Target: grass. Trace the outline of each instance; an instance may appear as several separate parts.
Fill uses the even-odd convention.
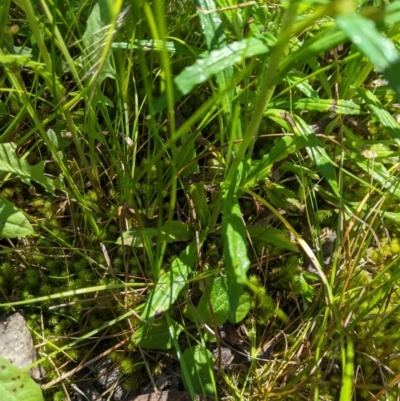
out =
[[[167,370],[162,360],[172,358],[189,394],[204,393],[219,399],[395,400],[398,396],[399,338],[399,145],[399,5],[399,1],[338,1],[236,2],[232,1],[106,2],[7,0],[0,7],[0,138],[1,206],[4,213],[0,254],[0,306],[6,313],[23,307],[47,375],[42,384],[45,399],[68,400],[72,395],[72,385],[84,386],[77,372],[101,355],[120,369],[119,384],[135,392]],[[219,331],[222,324],[240,338],[242,344],[233,346],[247,354],[246,361],[224,370],[218,358],[229,342]]]

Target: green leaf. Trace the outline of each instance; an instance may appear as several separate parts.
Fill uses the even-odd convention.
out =
[[[246,274],[250,264],[247,252],[246,229],[242,217],[240,206],[238,200],[237,193],[241,180],[241,175],[244,167],[242,162],[235,172],[231,183],[227,189],[227,182],[221,185],[223,204],[222,229],[223,244],[228,282],[229,305],[232,312],[234,314],[238,306],[239,298],[242,293],[247,280]]]
[[[289,101],[285,100],[278,100],[271,102],[271,107],[274,107],[284,109],[288,109],[292,108],[298,110],[304,111],[329,112],[346,115],[358,115],[362,112],[360,106],[352,101],[339,99],[340,100],[330,99],[322,99],[315,101],[312,99],[304,99],[306,98],[298,99],[295,98]]]
[[[184,69],[173,81],[174,95],[174,100],[177,101],[183,96],[191,92],[194,87],[205,82],[213,76],[248,57],[269,53],[269,48],[260,40],[252,38],[237,42],[233,42],[224,48],[212,51],[208,56],[202,59],[198,59],[194,64]],[[154,112],[159,112],[166,108],[167,104],[166,95],[162,94],[156,101],[154,105]]]
[[[197,7],[197,12],[199,19],[207,44],[208,48],[210,51],[224,48],[228,43],[224,30],[224,25],[218,13],[216,12],[217,6],[214,0],[194,0]],[[222,91],[229,85],[232,80],[234,72],[232,65],[231,65],[216,73],[216,80],[220,91]],[[223,95],[223,102],[225,110],[229,113],[234,94],[233,88]]]
[[[147,237],[149,241],[152,245],[156,245],[157,241],[158,230],[154,228],[148,227],[141,229],[136,227],[128,230],[115,242],[118,244],[122,244],[128,246],[136,247],[140,247],[140,248],[145,246],[145,237]]]
[[[400,126],[389,112],[385,108],[376,96],[370,91],[366,89],[362,88],[357,88],[357,91],[367,104],[372,113],[378,118],[382,125],[387,131],[397,144],[400,145]]]
[[[146,235],[152,245],[156,245],[158,241],[166,240],[168,243],[191,240],[193,237],[193,227],[185,223],[178,221],[172,221],[162,226],[160,238],[158,229],[148,227],[143,229],[137,228],[133,228],[127,231],[118,239],[116,243],[134,247],[144,247],[144,239]]]
[[[5,102],[0,101],[0,116],[3,116],[8,115],[7,109],[4,103]]]
[[[36,182],[43,186],[49,193],[53,194],[55,189],[65,190],[62,183],[62,177],[61,175],[55,180],[50,179],[45,175],[44,170],[45,161],[43,160],[36,165],[32,166],[25,160],[19,158],[16,154],[17,145],[14,143],[5,143],[0,145],[0,172],[5,172],[15,174],[21,179],[23,183],[30,185],[31,184],[31,180]]]
[[[297,137],[293,136],[284,136],[276,141],[273,147],[263,156],[261,160],[257,161],[251,168],[247,177],[246,182],[247,184],[255,180],[256,181],[265,179],[268,176],[273,165],[274,164],[286,158],[290,154],[295,153],[300,147],[299,145],[300,141]]]
[[[2,356],[0,356],[0,392],[2,401],[43,401],[44,399],[40,388],[27,373],[21,371]]]
[[[303,121],[300,117],[293,115],[294,119],[296,122],[293,128],[295,134],[303,138],[305,144],[305,148],[310,158],[317,169],[327,181],[336,195],[339,196],[339,189],[336,180],[334,169],[334,164],[328,155],[314,132],[310,126]]]
[[[214,396],[216,393],[213,369],[214,362],[212,354],[206,348],[199,346],[189,348],[184,351],[182,357],[184,360],[184,365],[181,361],[181,370],[186,368],[192,387],[196,393],[204,394]],[[190,386],[187,382],[186,375],[181,374],[186,391],[189,391]]]
[[[144,323],[136,330],[131,339],[134,343],[139,345],[143,348],[148,349],[153,349],[166,350],[172,348],[173,344],[173,335],[176,339],[182,330],[181,326],[177,323],[173,321],[173,327],[170,327],[165,319],[160,319],[150,323]]]
[[[133,44],[124,42],[117,42],[112,44],[112,49],[140,49],[144,51],[160,51],[167,50],[169,53],[186,56],[197,56],[201,57],[205,56],[209,53],[204,49],[191,46],[185,42],[183,43],[173,41],[151,40],[153,39],[145,40],[134,39]]]
[[[348,36],[354,44],[364,55],[368,57],[378,70],[381,71],[388,80],[390,85],[400,97],[400,79],[399,75],[400,65],[400,55],[392,41],[385,37],[379,32],[374,23],[355,12],[349,12],[337,16],[336,21],[338,25]]]
[[[209,299],[212,309],[212,313],[218,326],[224,324],[227,320],[229,316],[230,311],[229,306],[228,285],[228,281],[226,276],[220,277],[213,281],[208,287],[208,291],[201,296],[197,309],[200,316],[206,324],[211,325],[213,324],[213,320],[211,315],[207,298],[209,295]]]
[[[35,233],[30,223],[24,214],[15,206],[10,202],[4,199],[0,199],[0,237],[5,238],[13,238],[26,236]]]
[[[400,199],[400,194],[399,181],[397,177],[390,173],[385,166],[381,163],[367,159],[361,155],[351,152],[351,160],[357,163],[360,168],[367,173],[376,181],[380,183],[389,193],[393,194]]]
[[[229,321],[234,324],[241,322],[247,315],[249,312],[251,308],[252,304],[252,298],[250,294],[246,292],[244,292],[240,295],[239,300],[239,305],[235,312],[231,312],[230,310],[229,317]]]
[[[346,41],[347,37],[346,33],[342,31],[336,26],[323,30],[307,41],[295,52],[291,52],[281,61],[277,81],[278,82],[284,78],[290,69],[313,58],[313,56],[318,56],[342,43]]]
[[[87,21],[86,29],[82,37],[84,48],[83,61],[85,71],[94,71],[98,68],[102,68],[98,83],[100,84],[106,77],[115,78],[115,71],[111,64],[109,52],[104,53],[110,31],[109,29],[112,23],[112,14],[110,8],[111,5],[108,0],[99,0],[94,6]],[[102,59],[106,57],[105,61]]]
[[[289,171],[294,173],[298,175],[299,176],[304,175],[308,175],[311,179],[315,180],[319,180],[320,178],[316,172],[304,166],[300,166],[296,164],[289,162],[284,162],[279,166],[279,170],[283,172],[284,171]]]
[[[268,243],[282,249],[286,249],[295,252],[299,252],[297,244],[290,239],[290,232],[287,230],[282,230],[270,227],[270,228],[251,226],[247,228],[247,229],[253,241],[256,242]]]
[[[212,313],[215,319],[216,325],[222,325],[228,320],[233,323],[237,323],[243,320],[247,316],[252,304],[251,296],[247,292],[243,292],[238,299],[238,308],[233,313],[230,309],[229,305],[228,280],[226,276],[215,279],[208,288],[208,291],[203,293],[197,307],[197,312],[205,323],[209,325],[213,325],[213,320],[211,315],[207,298],[208,296],[212,309]],[[192,312],[191,314],[191,318],[197,315]]]
[[[156,285],[149,295],[142,314],[142,318],[146,320],[151,320],[161,312],[167,311],[171,305],[175,302],[179,294],[186,284],[187,279],[197,260],[197,242],[193,241],[179,256],[178,258],[173,261],[169,272],[161,276]]]

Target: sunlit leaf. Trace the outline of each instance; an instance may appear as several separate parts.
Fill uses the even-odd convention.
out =
[[[25,160],[19,158],[16,153],[17,147],[16,143],[4,143],[0,145],[0,172],[5,172],[14,174],[20,178],[23,183],[30,185],[31,181],[35,181],[44,187],[49,193],[53,194],[55,189],[63,190],[62,177],[60,176],[55,180],[48,178],[44,172],[45,161],[43,160],[35,165],[31,165]]]
[[[294,129],[295,134],[301,136],[303,139],[305,144],[305,148],[310,158],[317,169],[327,181],[336,195],[339,195],[339,189],[337,183],[332,161],[327,154],[325,149],[320,142],[312,128],[299,117],[294,115],[293,117],[296,122]]]
[[[110,60],[109,54],[104,54],[105,48],[108,38],[110,25],[113,18],[110,8],[110,3],[106,0],[99,0],[94,6],[87,21],[86,29],[82,37],[82,39],[84,46],[84,56],[82,61],[85,69],[86,70],[94,73],[98,68],[102,68],[99,80],[99,84],[107,77],[115,78],[115,71]]]
[[[174,100],[177,101],[183,96],[191,92],[194,87],[205,82],[213,76],[248,57],[268,53],[269,49],[264,42],[253,38],[245,39],[239,42],[233,42],[221,49],[212,51],[207,57],[198,60],[192,65],[184,69],[173,81],[174,93]],[[154,105],[155,112],[160,112],[167,106],[166,95],[164,94],[157,99]]]
[[[268,244],[268,243],[282,249],[286,249],[294,252],[298,252],[298,247],[296,243],[290,238],[290,234],[288,230],[283,230],[271,227],[266,228],[264,227],[249,226],[247,229],[251,237],[254,242],[260,242]]]
[[[152,319],[161,312],[168,310],[171,305],[175,302],[181,291],[185,286],[188,277],[197,260],[197,242],[193,241],[172,263],[169,272],[161,276],[153,290],[149,294],[141,317],[146,320]]]
[[[181,369],[186,369],[192,385],[195,392],[201,394],[212,395],[216,395],[213,373],[214,360],[211,353],[206,348],[199,346],[195,346],[186,349],[182,355],[185,365],[181,364]],[[186,391],[190,388],[187,382],[186,375],[181,374]]]
[[[158,319],[150,323],[143,323],[134,333],[132,337],[132,341],[137,344],[146,349],[155,349],[166,350],[172,348],[173,344],[173,336],[178,337],[182,329],[180,325],[173,321],[173,327],[170,327],[165,319]]]
[[[373,21],[367,19],[354,11],[338,15],[336,21],[338,25],[348,36],[354,44],[363,54],[367,56],[377,69],[383,73],[388,80],[390,85],[400,97],[400,78],[399,74],[400,66],[400,55],[393,42],[381,34],[376,27]]]
[[[0,198],[0,237],[5,238],[13,238],[26,236],[32,234],[34,231],[30,223],[23,213],[15,206],[7,200]]]
[[[43,401],[44,399],[39,385],[35,383],[33,379],[26,373],[21,371],[2,356],[0,356],[0,392],[2,401]]]
[[[123,244],[127,246],[140,247],[144,247],[145,242],[144,239],[146,235],[152,245],[156,245],[158,241],[166,240],[167,243],[183,241],[190,241],[193,237],[193,227],[185,223],[178,221],[172,221],[165,224],[161,229],[160,235],[158,235],[159,231],[155,228],[149,227],[144,228],[143,230],[137,227],[129,230],[124,233],[122,237],[117,240],[116,244]]]
[[[389,112],[385,108],[376,96],[370,91],[366,89],[362,88],[357,88],[357,91],[365,101],[371,111],[379,120],[382,125],[387,131],[397,144],[400,145],[400,126]]]

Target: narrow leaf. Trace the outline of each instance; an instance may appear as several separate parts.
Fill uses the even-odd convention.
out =
[[[400,145],[400,126],[389,112],[385,108],[376,96],[370,91],[366,89],[362,88],[357,88],[357,91],[361,96],[367,104],[372,113],[378,118],[382,125],[387,131],[397,144]]]
[[[246,231],[237,195],[238,187],[241,180],[241,173],[243,169],[243,164],[241,164],[235,173],[233,181],[227,189],[225,185],[221,185],[223,204],[222,229],[223,240],[226,269],[228,280],[229,305],[233,314],[238,306],[239,298],[242,293],[247,280],[246,274],[250,264],[247,254],[247,250]]]
[[[191,92],[194,87],[206,81],[216,74],[245,59],[245,58],[268,53],[269,49],[261,40],[250,38],[238,42],[234,42],[221,49],[212,51],[208,56],[202,59],[198,59],[194,64],[186,68],[175,78],[173,83],[174,91],[174,100],[177,101],[183,96]],[[159,112],[166,108],[167,104],[166,95],[162,94],[156,101],[154,105],[155,112]]]
[[[296,243],[290,238],[290,231],[286,230],[277,229],[272,227],[267,228],[263,227],[250,226],[247,229],[251,237],[254,242],[260,242],[270,244],[275,246],[281,249],[286,249],[295,252],[299,252],[298,247]]]
[[[374,23],[354,11],[349,13],[341,14],[336,17],[336,21],[338,25],[348,36],[354,44],[364,55],[368,57],[378,70],[381,71],[388,80],[390,85],[400,97],[400,77],[398,72],[400,68],[400,55],[392,41],[385,37],[379,32]]]
[[[333,166],[334,164],[327,154],[316,135],[310,126],[297,116],[293,115],[294,119],[296,123],[293,128],[296,135],[301,136],[303,139],[305,144],[305,148],[310,158],[317,169],[330,185],[335,194],[339,196],[339,190],[336,179]]]
[[[274,107],[288,110],[288,109],[292,108],[298,110],[304,111],[329,112],[338,114],[349,115],[359,115],[361,111],[360,105],[348,100],[322,99],[315,101],[312,99],[300,98],[302,99],[292,99],[290,102],[286,100],[278,100],[271,102],[271,107]]]
[[[295,136],[284,136],[276,141],[273,147],[263,157],[252,166],[246,179],[246,182],[249,183],[254,180],[264,179],[268,176],[273,165],[274,164],[284,159],[302,147],[298,145],[302,142]]]

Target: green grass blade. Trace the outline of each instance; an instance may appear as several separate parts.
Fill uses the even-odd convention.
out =
[[[332,112],[337,114],[350,115],[358,115],[362,112],[360,107],[361,106],[352,101],[348,100],[320,99],[316,101],[311,99],[299,98],[295,98],[290,100],[278,100],[272,101],[270,105],[273,107],[284,109],[290,109],[290,107],[296,110],[300,110],[302,111],[307,110],[308,112],[312,111],[319,112]]]
[[[352,399],[353,387],[354,362],[354,344],[352,339],[348,334],[347,339],[347,345],[346,349],[345,356],[342,361],[343,365],[342,383],[340,397],[340,401],[347,401]]]

